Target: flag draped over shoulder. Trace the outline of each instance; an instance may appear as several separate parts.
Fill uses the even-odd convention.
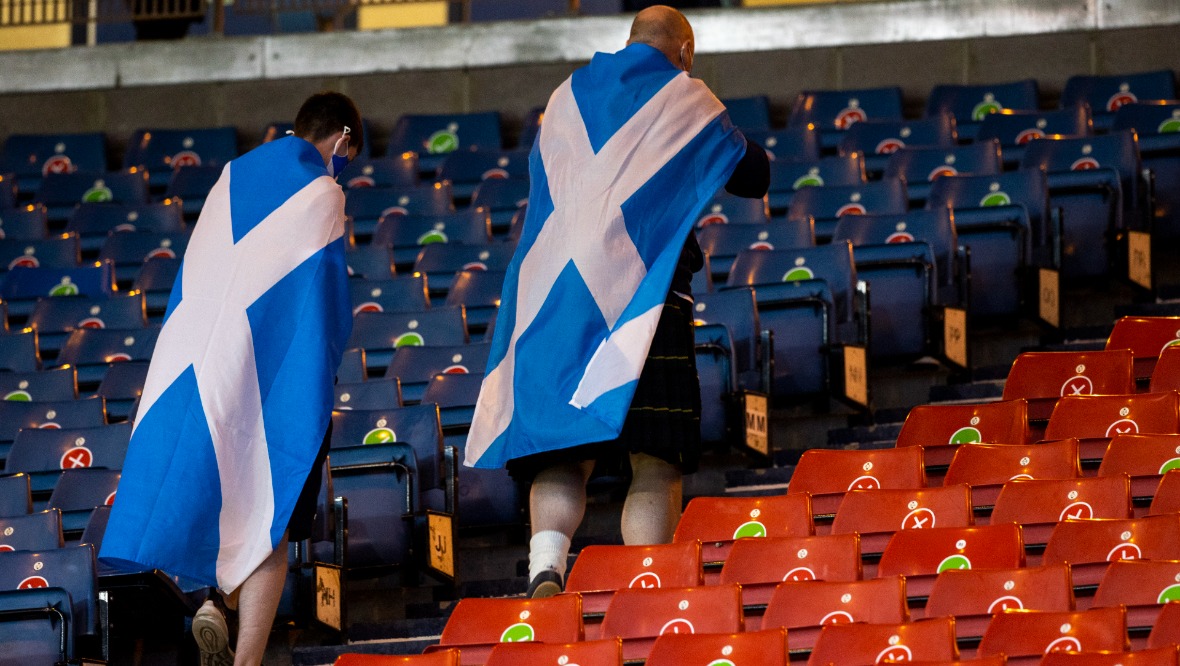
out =
[[[100,558],[133,562],[232,591],[272,552],[281,537],[322,442],[331,410],[333,378],[351,329],[344,246],[343,192],[327,173],[317,149],[302,138],[288,137],[264,145],[229,163],[210,193],[191,237],[152,359]]]
[[[681,249],[697,213],[725,182],[744,154],[745,144],[720,103],[702,82],[688,77],[653,47],[636,43],[615,54],[596,54],[589,65],[576,71],[551,96],[530,159],[531,193],[522,235],[505,279],[487,370],[467,442],[465,465],[497,468],[514,457],[612,439],[619,435],[652,339]]]

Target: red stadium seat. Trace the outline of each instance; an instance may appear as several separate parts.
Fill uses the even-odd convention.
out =
[[[1170,346],[1163,350],[1152,372],[1149,387],[1150,392],[1156,392],[1180,390],[1180,347],[1174,348]]]
[[[1148,648],[1154,648],[1171,646],[1172,647],[1180,646],[1180,603],[1165,604],[1148,639]]]
[[[1098,585],[1110,562],[1122,559],[1175,560],[1180,552],[1180,513],[1134,519],[1113,520],[1066,521],[1059,524],[1050,537],[1042,557],[1044,564],[1070,563],[1075,588]]]
[[[998,495],[990,519],[991,525],[1012,522],[1022,525],[1025,545],[1044,545],[1058,522],[1066,520],[1084,520],[1096,518],[1132,518],[1130,487],[1128,477],[1114,476],[1071,479],[1010,481],[1003,486]]]
[[[1129,349],[1133,351],[1135,376],[1138,381],[1146,381],[1151,377],[1157,361],[1165,348],[1180,341],[1180,317],[1123,317],[1116,321],[1105,346],[1106,350]]]
[[[619,638],[600,640],[593,640],[564,644],[522,643],[501,643],[492,648],[485,666],[516,666],[522,664],[554,665],[567,664],[576,664],[580,666],[622,666],[622,643]]]
[[[701,541],[701,558],[707,579],[724,563],[736,539],[746,537],[773,537],[806,536],[814,533],[811,511],[810,495],[805,494],[790,494],[766,497],[696,497],[689,501],[679,521],[673,537],[673,543]]]
[[[995,615],[981,639],[978,650],[979,657],[1004,653],[1008,658],[1008,664],[1036,664],[1044,654],[1054,652],[1123,651],[1129,649],[1124,609],[1116,607],[1083,611],[1064,612],[1042,611],[1006,612]]]
[[[938,618],[928,620],[897,624],[878,624],[858,623],[824,626],[808,659],[808,666],[821,666],[829,664],[861,665],[917,661],[954,661],[959,657],[952,618]]]
[[[903,530],[894,534],[881,557],[877,573],[878,577],[901,575],[906,577],[908,594],[912,597],[928,597],[934,581],[941,572],[950,569],[1000,568],[1005,569],[1025,567],[1025,553],[1019,526],[1012,524],[965,528],[943,527],[915,530]]]
[[[693,587],[703,584],[700,559],[701,548],[698,541],[662,545],[640,546],[610,545],[591,545],[581,550],[567,576],[565,591],[581,593],[584,616],[592,616],[604,614],[616,590],[628,588],[649,589],[667,587]]]
[[[1054,409],[1046,429],[1045,437],[1051,439],[1075,437],[1080,441],[1079,455],[1083,464],[1090,463],[1097,467],[1112,437],[1123,433],[1164,434],[1180,432],[1178,393],[1174,391],[1120,396],[1071,396],[1062,398]]]
[[[493,646],[503,642],[536,641],[546,643],[570,643],[583,640],[581,596],[574,594],[563,594],[543,599],[497,598],[464,598],[457,603],[443,630],[438,645],[427,650],[434,651],[450,648],[460,648],[461,664],[484,664]]]
[[[402,656],[357,654],[353,653],[339,655],[333,666],[457,666],[461,663],[459,649],[446,649],[426,654]]]
[[[690,588],[630,589],[619,590],[612,599],[603,621],[602,635],[606,637],[620,637],[623,641],[624,660],[646,659],[656,638],[667,633],[714,633],[731,634],[743,632],[744,627],[739,585],[717,585]]]
[[[932,586],[925,608],[925,617],[954,617],[958,640],[981,638],[993,614],[1013,610],[1070,611],[1075,609],[1073,589],[1068,565],[980,570],[949,570],[939,574]]]
[[[709,664],[740,664],[744,666],[787,666],[787,634],[781,628],[735,634],[665,634],[656,639],[646,660],[646,666],[681,666],[694,663]],[[588,666],[583,662],[579,662],[578,666]]]
[[[1027,403],[1023,400],[1009,400],[1002,402],[959,405],[919,405],[910,410],[897,439],[897,447],[923,446],[925,466],[948,465],[959,445],[970,443],[1023,444],[1029,441]]]
[[[1003,400],[1023,398],[1028,400],[1029,409],[1028,418],[1034,421],[1046,421],[1060,397],[1075,395],[1108,394],[1127,394],[1135,392],[1131,351],[1121,349],[1108,351],[1060,352],[1022,352],[1014,361],[1004,385]]]
[[[1134,630],[1149,630],[1155,623],[1164,603],[1180,601],[1180,554],[1173,561],[1123,560],[1111,562],[1100,582],[1093,598],[1092,607],[1102,607],[1125,606],[1128,614],[1128,627]]]
[[[881,553],[893,533],[905,529],[923,529],[933,527],[966,527],[973,524],[970,488],[966,483],[952,486],[911,490],[905,489],[849,492],[844,496],[832,525],[832,534],[860,534],[862,553]]]
[[[1132,496],[1136,506],[1147,506],[1155,494],[1163,475],[1169,470],[1175,468],[1180,469],[1180,435],[1152,435],[1122,434],[1112,438],[1097,473],[1101,476],[1127,474],[1130,478]]]
[[[984,508],[993,506],[1002,486],[1009,481],[1019,479],[1068,479],[1080,477],[1077,439],[1067,439],[1055,442],[1044,442],[1032,445],[972,445],[960,447],[946,474],[944,481],[946,485],[967,483],[971,486],[973,507]]]
[[[1162,477],[1148,512],[1149,515],[1163,515],[1180,513],[1180,470],[1171,470]]]
[[[773,593],[775,586],[781,582],[826,581],[852,581],[861,579],[862,569],[859,540],[856,534],[802,537],[787,537],[739,540],[734,547],[721,572],[720,582],[724,584],[741,584],[743,604],[747,607],[765,605]]]
[[[910,621],[906,598],[905,579],[897,577],[857,581],[780,583],[775,589],[761,621],[762,628],[781,627],[787,630],[792,651],[813,649],[823,626],[859,622],[866,622],[880,624],[898,624]]]
[[[833,516],[844,494],[850,490],[872,490],[884,488],[921,488],[926,486],[921,449],[914,447],[877,450],[836,450],[812,449],[803,453],[792,476],[788,490],[789,494],[809,492],[812,497],[813,516]]]
[[[995,655],[981,658],[941,661],[919,661],[909,662],[909,666],[1005,666],[1007,660],[1004,655]]]
[[[1044,655],[1040,662],[1040,666],[1178,666],[1176,646],[1166,646],[1158,648],[1140,650],[1129,652],[1055,652]]]

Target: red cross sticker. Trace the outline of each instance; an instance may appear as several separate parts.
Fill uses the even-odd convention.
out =
[[[645,572],[636,576],[629,585],[630,588],[651,589],[661,587],[661,580],[654,572]]]
[[[83,446],[79,446],[67,450],[61,457],[60,464],[61,469],[87,468],[92,466],[93,462],[93,454],[89,449]]]
[[[901,644],[888,647],[880,653],[875,661],[876,664],[907,662],[912,661],[913,656],[912,651],[907,647]]]
[[[880,489],[881,485],[878,479],[872,476],[862,476],[853,480],[851,484],[849,485],[848,490],[871,490]]]
[[[816,575],[810,568],[804,567],[799,567],[789,571],[783,578],[783,581],[788,582],[798,582],[813,581],[817,579]]]
[[[1018,597],[1012,596],[1003,596],[992,602],[988,609],[988,614],[995,614],[1010,610],[1022,610],[1024,607],[1022,602]]]
[[[695,630],[691,622],[685,619],[680,618],[669,621],[661,630],[659,635],[670,634],[694,634]]]
[[[0,544],[0,552],[14,552],[15,548],[7,544]]]
[[[1092,506],[1086,502],[1082,501],[1077,501],[1065,507],[1059,517],[1060,520],[1085,520],[1092,519],[1094,515]]]
[[[1141,559],[1142,555],[1141,549],[1137,545],[1127,542],[1121,543],[1111,550],[1107,557],[1107,561],[1126,560],[1134,560]]]
[[[850,613],[843,611],[833,611],[822,618],[819,623],[820,626],[850,624],[856,621]]]
[[[40,576],[30,576],[20,582],[17,587],[18,590],[48,588],[49,584],[47,580]]]
[[[902,525],[902,529],[921,529],[933,527],[935,524],[935,515],[933,511],[927,508],[918,508],[907,514],[903,520]]]

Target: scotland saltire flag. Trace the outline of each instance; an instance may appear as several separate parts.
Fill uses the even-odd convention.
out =
[[[745,142],[707,86],[673,66],[657,49],[638,43],[613,54],[596,54],[589,65],[578,70],[551,95],[530,160],[531,191],[522,235],[505,280],[487,369],[467,442],[465,465],[487,468],[501,467],[510,458],[618,437],[657,325],[680,252],[698,212],[725,182],[744,154]]]
[[[129,561],[232,591],[275,549],[319,450],[333,403],[333,378],[352,326],[344,251],[343,194],[312,144],[294,136],[265,144],[228,164],[210,193],[196,225],[175,284],[145,384],[121,480],[100,555],[104,559]]]

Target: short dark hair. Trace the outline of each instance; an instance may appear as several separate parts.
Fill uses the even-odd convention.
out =
[[[353,101],[346,95],[333,91],[324,91],[311,96],[302,105],[295,119],[294,131],[296,135],[314,143],[318,142],[341,130],[347,125],[350,129],[350,146],[356,148],[359,153],[364,145],[364,132],[360,113]]]

